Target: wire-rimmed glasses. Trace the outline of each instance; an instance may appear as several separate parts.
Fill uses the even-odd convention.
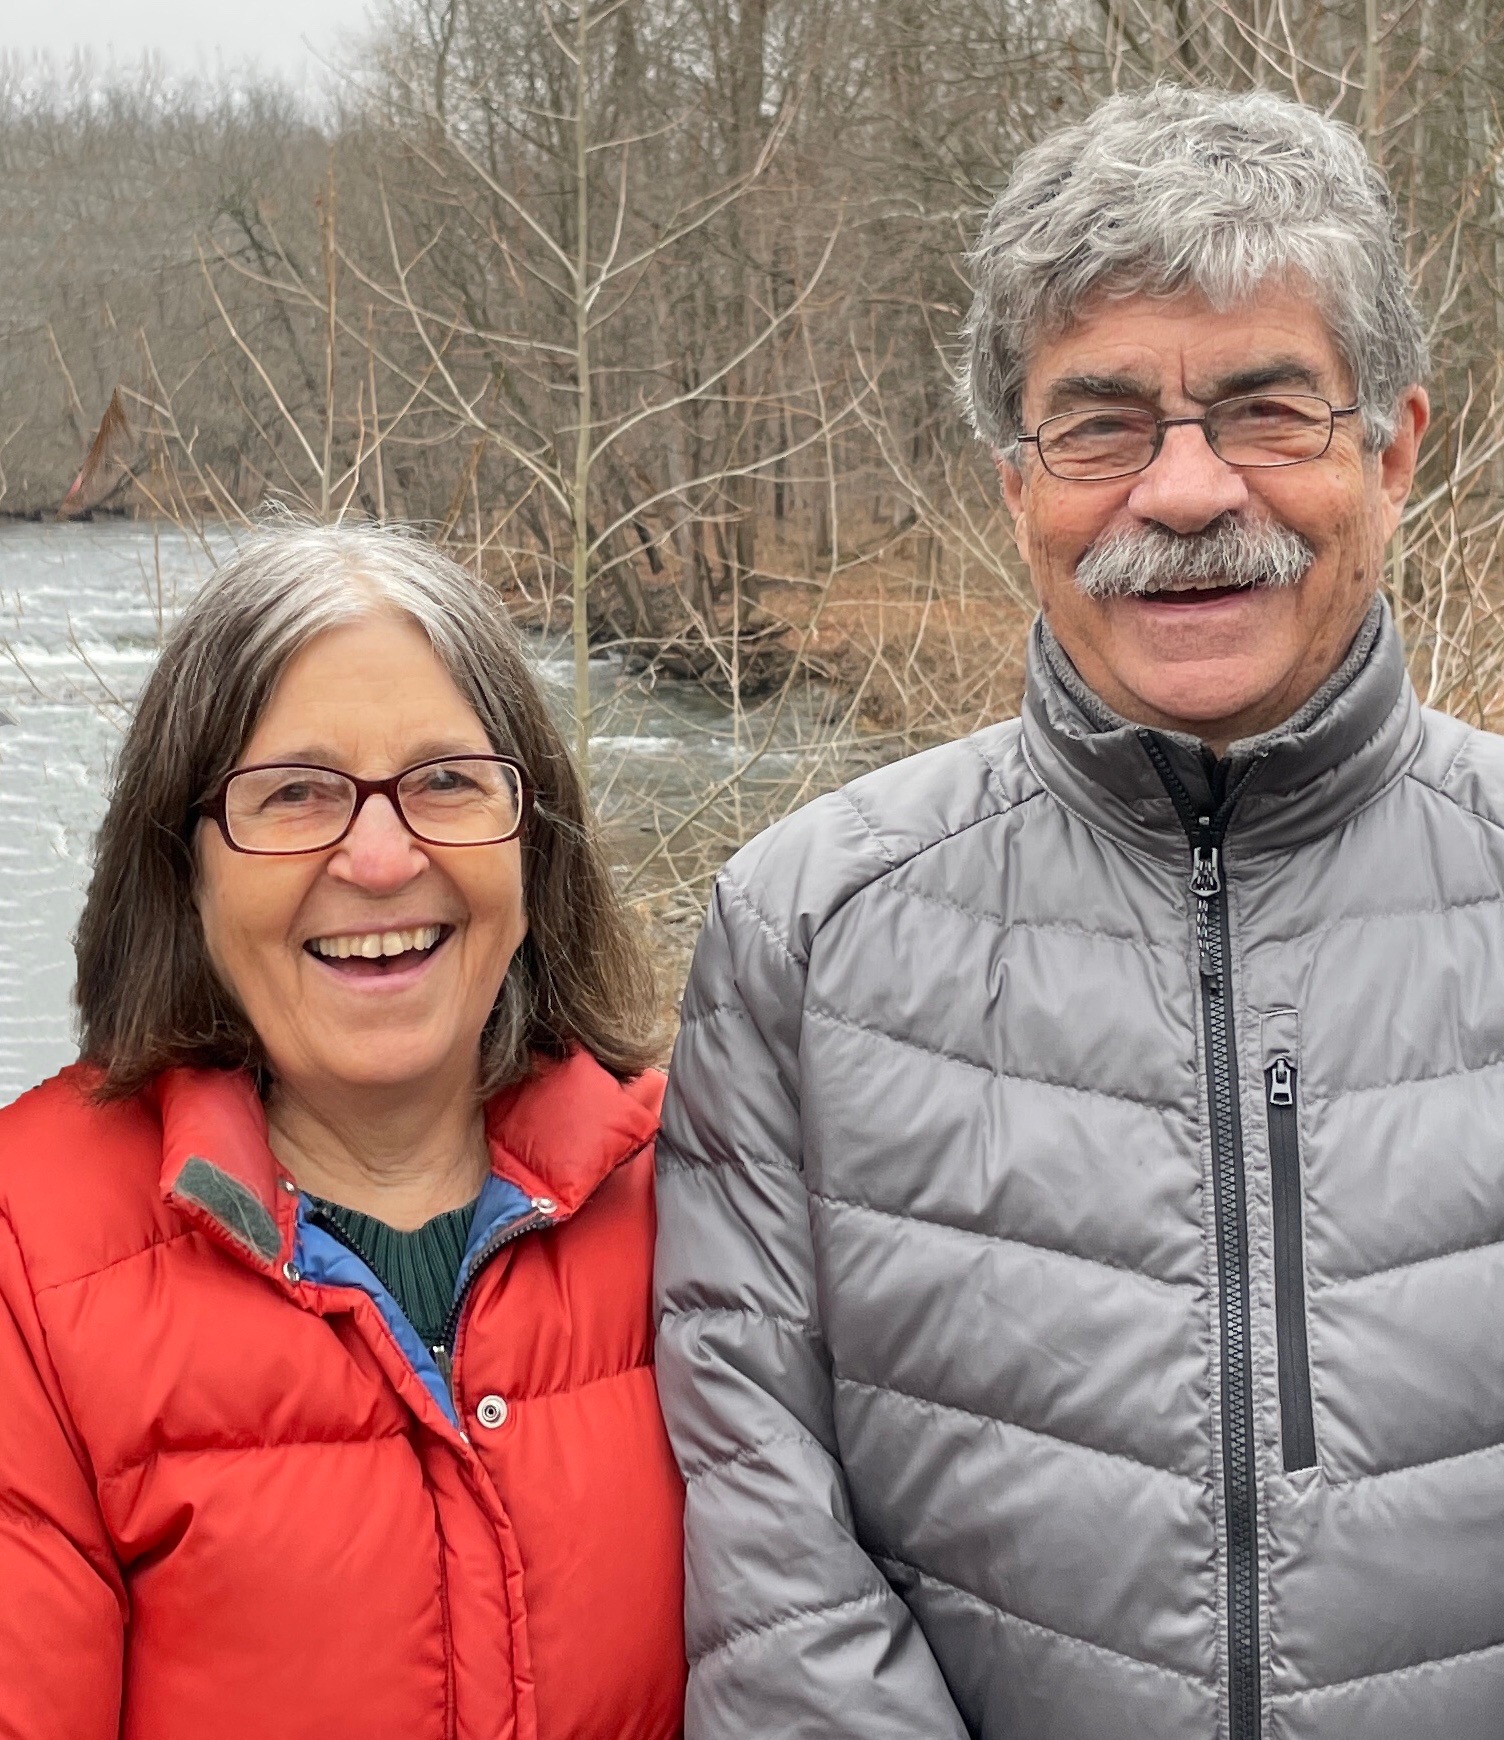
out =
[[[326,850],[340,843],[349,833],[366,801],[377,794],[386,797],[408,832],[425,844],[448,846],[500,844],[519,836],[534,796],[521,766],[510,758],[493,755],[435,757],[413,765],[385,779],[367,780],[328,766],[302,763],[267,763],[232,769],[192,812],[214,821],[229,848],[254,855],[291,855]]]
[[[1145,407],[1108,405],[1066,412],[1043,419],[1033,435],[1019,436],[1019,441],[1034,445],[1047,472],[1069,481],[1103,481],[1133,475],[1148,468],[1160,452],[1167,429],[1179,426],[1201,426],[1208,445],[1225,463],[1242,468],[1269,468],[1297,464],[1320,458],[1330,447],[1336,418],[1357,414],[1358,405],[1335,407],[1315,394],[1242,394],[1212,403],[1201,417],[1161,418]]]

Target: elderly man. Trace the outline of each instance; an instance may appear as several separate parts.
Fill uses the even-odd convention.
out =
[[[1039,596],[1023,717],[880,772],[812,805],[741,852],[721,877],[687,996],[660,1158],[660,1383],[688,1492],[689,1740],[930,1740],[1499,1740],[1504,1702],[1504,748],[1417,704],[1378,585],[1426,421],[1423,337],[1401,270],[1388,195],[1349,131],[1277,98],[1160,91],[1116,100],[1023,157],[976,247],[968,388]]]

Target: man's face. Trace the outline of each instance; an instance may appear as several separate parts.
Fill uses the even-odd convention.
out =
[[[1218,749],[1287,719],[1340,663],[1378,586],[1384,547],[1399,522],[1428,414],[1425,393],[1413,387],[1400,405],[1397,436],[1383,455],[1366,452],[1359,417],[1337,418],[1330,447],[1320,458],[1277,468],[1238,468],[1218,459],[1197,427],[1170,428],[1152,465],[1135,475],[1099,482],[1065,481],[1047,472],[1030,446],[998,466],[1007,504],[1046,619],[1087,684],[1113,709],[1133,721],[1198,735]],[[1031,434],[1045,416],[1109,404],[1142,406],[1165,418],[1199,416],[1216,400],[1257,391],[1317,394],[1339,408],[1354,402],[1351,377],[1310,295],[1273,283],[1234,310],[1218,311],[1197,293],[1098,301],[1064,334],[1040,343],[1029,362],[1023,396],[1025,429]],[[1287,528],[1307,545],[1310,564],[1296,584],[1228,590],[1162,590],[1140,595],[1089,596],[1077,582],[1077,564],[1105,541],[1157,533],[1185,538],[1230,524]]]

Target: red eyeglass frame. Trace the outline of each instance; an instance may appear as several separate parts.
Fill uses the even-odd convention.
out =
[[[322,764],[295,762],[269,762],[232,768],[192,809],[189,815],[214,821],[228,849],[250,856],[297,856],[332,850],[348,836],[370,796],[385,796],[404,828],[422,844],[445,847],[504,844],[520,836],[535,802],[535,792],[521,763],[511,757],[491,754],[433,756],[381,779],[364,779],[343,769]],[[344,779],[355,788],[356,798],[349,819],[337,837],[316,847],[277,849],[246,847],[231,838],[227,815],[227,790],[236,776],[276,768],[325,773]],[[460,842],[436,840],[420,832],[405,814],[397,788],[403,779],[424,768],[458,761],[481,762],[506,766],[516,774],[520,790],[517,824],[510,832],[492,839]]]

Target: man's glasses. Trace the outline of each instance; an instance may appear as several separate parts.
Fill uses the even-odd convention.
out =
[[[519,764],[507,758],[490,755],[439,758],[421,762],[383,780],[365,780],[329,767],[312,764],[263,764],[232,770],[192,812],[215,821],[228,847],[249,854],[295,854],[322,851],[337,845],[347,836],[366,801],[377,794],[386,797],[407,830],[422,843],[444,846],[486,845],[507,842],[520,834],[534,795]]]
[[[1160,452],[1167,428],[1199,425],[1211,450],[1228,465],[1257,469],[1293,465],[1321,457],[1331,445],[1335,419],[1356,414],[1359,406],[1334,407],[1323,398],[1302,394],[1261,394],[1232,397],[1213,403],[1202,417],[1158,418],[1148,408],[1111,406],[1062,413],[1042,420],[1034,434],[1020,436],[1019,441],[1035,445],[1045,470],[1064,480],[1103,481],[1133,475],[1148,468]]]

